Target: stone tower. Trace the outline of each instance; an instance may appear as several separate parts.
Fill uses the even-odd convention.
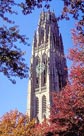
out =
[[[66,85],[67,75],[67,71],[64,69],[67,67],[66,64],[66,60],[64,56],[64,51],[62,39],[60,32],[59,34],[59,29],[55,15],[53,12],[47,11],[49,12],[42,12],[40,15],[40,17],[37,29],[35,32],[33,42],[32,53],[30,69],[30,75],[28,87],[28,97],[27,108],[27,112],[30,118],[30,119],[35,118],[41,122],[42,122],[44,118],[48,118],[50,114],[49,108],[52,104],[51,97],[51,92],[57,92],[61,90],[61,88],[65,86]]]

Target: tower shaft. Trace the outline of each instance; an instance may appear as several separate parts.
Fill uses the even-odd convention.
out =
[[[49,108],[51,107],[52,103],[51,97],[51,92],[58,92],[66,85],[67,77],[67,70],[64,69],[68,66],[66,66],[66,60],[64,55],[64,51],[62,39],[60,32],[59,34],[59,29],[55,15],[53,12],[47,11],[49,12],[43,12],[41,13],[37,29],[35,33],[33,41],[32,54],[31,60],[29,84],[28,91],[28,97],[27,108],[27,112],[30,117],[30,119],[35,118],[36,118],[41,122],[42,122],[44,118],[48,118],[50,114],[50,112]]]

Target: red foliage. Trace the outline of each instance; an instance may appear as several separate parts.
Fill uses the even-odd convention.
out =
[[[47,130],[48,132],[49,124],[45,121],[40,124],[36,124],[34,130],[34,135],[37,136],[46,136],[45,132],[46,134]]]
[[[53,94],[53,105],[51,111],[50,121],[50,125],[48,129],[47,136],[51,131],[54,136],[57,136],[55,135],[59,134],[59,136],[67,136],[72,135],[70,136],[76,135],[83,136],[84,134],[84,48],[83,46],[84,42],[84,38],[82,34],[78,34],[77,32],[73,31],[72,36],[74,43],[74,48],[70,49],[69,55],[69,59],[71,59],[73,63],[71,68],[69,78],[70,76],[70,81],[62,91],[56,94]]]

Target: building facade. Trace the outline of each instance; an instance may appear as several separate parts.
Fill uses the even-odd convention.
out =
[[[28,88],[27,108],[27,112],[30,118],[30,119],[35,118],[37,118],[38,121],[41,122],[45,119],[43,118],[48,118],[50,114],[50,109],[49,109],[52,105],[52,93],[50,92],[58,92],[66,85],[67,77],[67,72],[66,68],[67,68],[66,64],[66,60],[64,54],[64,50],[63,46],[62,37],[59,31],[59,29],[55,15],[53,12],[47,11],[49,12],[43,12],[40,14],[40,18],[38,24],[37,30],[35,32],[33,41],[32,52],[32,56],[30,62],[30,74]]]

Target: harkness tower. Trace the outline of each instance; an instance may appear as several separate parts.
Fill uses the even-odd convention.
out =
[[[62,37],[59,31],[59,29],[55,15],[53,12],[47,11],[49,12],[43,12],[40,14],[40,18],[39,20],[37,29],[34,35],[32,49],[32,56],[30,62],[31,63],[30,68],[30,75],[28,87],[27,110],[28,116],[29,114],[30,119],[35,118],[36,118],[41,122],[42,122],[44,118],[48,118],[50,114],[49,108],[52,104],[51,97],[51,92],[53,91],[57,92],[61,90],[61,88],[65,86],[66,85],[67,75],[67,70],[64,69],[68,66],[66,66],[66,60],[64,54],[64,50],[63,46]]]

